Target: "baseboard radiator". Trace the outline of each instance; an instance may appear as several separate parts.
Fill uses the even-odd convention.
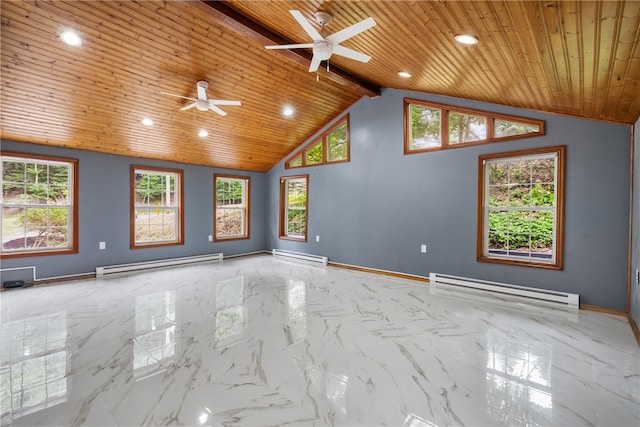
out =
[[[533,300],[555,303],[571,308],[579,309],[579,295],[570,293],[559,292],[496,282],[487,281],[455,276],[435,273],[430,273],[429,278],[430,283],[435,284],[443,284],[458,287],[470,288],[495,293],[513,295]]]
[[[220,261],[224,258],[222,253],[216,253],[212,254],[159,260],[143,262],[96,267],[96,277],[103,277],[115,274],[148,270],[151,269],[190,264],[211,261]]]
[[[315,255],[286,251],[278,249],[273,249],[272,253],[274,256],[297,259],[311,262],[320,263],[324,265],[328,265],[328,257],[324,256]]]

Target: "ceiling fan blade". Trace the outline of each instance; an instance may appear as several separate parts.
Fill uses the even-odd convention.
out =
[[[180,111],[182,111],[187,110],[196,106],[198,104],[194,102],[194,103],[186,105],[186,106],[181,108]]]
[[[371,56],[362,53],[346,47],[339,45],[333,45],[333,52],[334,54],[342,56],[362,62],[368,62],[371,58]]]
[[[327,37],[326,36],[326,40],[335,45],[352,37],[376,25],[375,20],[371,17],[368,18],[353,25],[337,32]]]
[[[290,10],[290,12],[301,26],[302,26],[306,33],[315,41],[320,41],[324,39],[320,34],[307,19],[303,16],[301,12],[297,10]]]
[[[222,105],[235,106],[239,106],[241,105],[241,101],[229,100],[216,100],[208,99],[209,105]]]
[[[307,44],[297,44],[281,45],[265,46],[266,49],[286,49],[307,48],[312,48],[314,44],[310,43],[305,43]]]
[[[197,101],[198,100],[193,98],[177,95],[164,92],[160,92],[161,94],[184,99],[195,101]]]
[[[197,96],[198,100],[205,100],[207,99],[206,94],[206,88],[202,87],[198,84],[196,85],[197,89]]]
[[[226,112],[216,106],[212,104],[209,104],[209,109],[210,109],[215,112],[222,116],[226,116],[227,114]]]
[[[309,72],[313,72],[317,71],[321,62],[321,60],[315,55],[314,55],[310,64],[309,71]]]

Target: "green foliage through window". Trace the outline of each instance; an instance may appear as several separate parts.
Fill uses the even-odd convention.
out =
[[[321,135],[320,137],[304,147],[291,156],[285,163],[285,168],[293,168],[324,164],[336,162],[342,162],[349,161],[349,132],[348,115],[326,132]]]
[[[281,217],[281,237],[288,238],[306,240],[307,234],[307,176],[302,177],[286,177],[281,178],[281,190],[283,193],[282,197],[283,203]]]
[[[302,166],[302,154],[300,154],[298,155],[288,162],[288,166],[292,168]]]
[[[543,149],[539,153],[521,156],[507,157],[500,156],[494,159],[484,160],[485,179],[484,208],[486,215],[484,219],[484,232],[487,239],[484,243],[484,256],[533,262],[554,263],[556,256],[556,247],[558,204],[558,154],[552,149]]]
[[[143,245],[165,243],[181,243],[180,219],[181,215],[180,194],[182,171],[135,167],[133,171],[133,189],[135,197],[133,211],[135,225],[133,231],[135,245]]]
[[[494,123],[494,137],[499,138],[510,136],[521,135],[525,135],[531,133],[536,133],[540,132],[540,126],[510,121],[496,119]]]
[[[43,252],[50,250],[74,249],[71,233],[75,219],[73,215],[74,191],[73,182],[76,161],[69,161],[17,155],[2,154],[2,207],[1,211],[2,229],[2,254],[18,253]]]
[[[405,152],[408,153],[462,146],[473,143],[484,143],[517,138],[536,136],[544,134],[544,122],[542,121],[511,116],[500,115],[478,110],[474,110],[410,99],[405,99],[404,103],[405,127]]]
[[[346,121],[343,124],[337,127],[334,131],[330,132],[327,136],[328,151],[327,160],[330,162],[335,161],[346,160],[348,157],[347,149],[348,151],[348,127]]]
[[[219,175],[215,175],[215,188],[214,221],[215,239],[241,239],[248,238],[248,207],[250,178]]]
[[[413,104],[409,106],[411,123],[410,148],[415,149],[434,147],[440,147],[442,143],[441,140],[441,110]]]
[[[322,142],[319,142],[313,146],[305,152],[306,155],[305,160],[307,165],[311,165],[321,163],[323,162],[323,146]]]
[[[459,113],[451,111],[448,117],[449,138],[448,140],[449,144],[457,144],[484,140],[487,138],[486,127],[486,117],[477,116]]]

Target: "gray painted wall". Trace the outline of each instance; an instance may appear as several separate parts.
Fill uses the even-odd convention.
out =
[[[633,211],[632,234],[632,251],[631,274],[632,279],[631,290],[630,313],[636,324],[640,327],[640,284],[635,283],[635,273],[636,269],[640,269],[640,174],[640,118],[636,123],[634,129],[634,152],[633,167],[634,171],[633,182]]]
[[[267,173],[267,247],[329,256],[330,261],[425,276],[432,272],[445,273],[548,289],[579,293],[583,303],[627,311],[628,245],[630,173],[630,126],[579,119],[465,100],[389,89],[376,99],[363,98],[350,108],[351,163],[285,170],[283,161]],[[478,155],[556,145],[567,145],[565,264],[563,271],[480,263],[475,260]],[[408,97],[472,108],[546,120],[546,135],[541,137],[405,156],[403,152],[403,97]],[[305,243],[278,239],[279,177],[309,173],[309,241]],[[419,250],[421,244],[428,244],[428,252],[422,255]]]
[[[2,268],[36,265],[38,279],[76,274],[95,272],[97,266],[197,255],[222,252],[225,256],[263,250],[265,246],[264,217],[265,174],[207,167],[105,154],[39,145],[2,141],[2,150],[74,158],[79,159],[79,253],[71,255],[32,257],[2,260]],[[185,224],[184,245],[131,250],[129,246],[130,196],[130,164],[182,169],[184,173],[184,220]],[[218,243],[208,242],[208,235],[213,234],[213,173],[229,173],[251,177],[251,212],[250,239]],[[2,280],[31,279],[31,272],[23,271],[2,272]],[[98,250],[98,241],[106,241],[106,250]]]
[[[38,279],[93,272],[96,266],[220,252],[230,255],[275,248],[325,255],[335,262],[421,275],[438,272],[579,293],[582,303],[627,311],[627,297],[630,155],[630,127],[626,126],[553,115],[472,101],[388,89],[377,99],[363,98],[350,108],[351,163],[285,170],[282,162],[266,173],[241,172],[252,179],[250,240],[221,243],[207,242],[207,235],[212,234],[212,214],[213,173],[219,172],[240,173],[236,171],[3,141],[2,150],[78,158],[80,162],[79,254],[52,256],[2,260],[2,268],[36,265]],[[480,154],[567,144],[565,268],[561,271],[478,263],[475,258],[477,186],[477,159]],[[465,107],[546,120],[547,133],[544,137],[405,156],[403,152],[403,100],[404,96]],[[129,164],[177,168],[185,170],[185,246],[130,250],[129,245]],[[278,239],[279,176],[309,173],[309,242],[303,243]],[[640,289],[633,285],[631,312],[638,323],[640,319]],[[29,279],[25,272],[4,272],[2,280]],[[633,266],[640,266],[640,242],[633,240]],[[640,212],[639,183],[636,175],[634,213]],[[640,130],[635,138],[636,153],[640,153]],[[107,250],[98,250],[98,241],[107,241]],[[419,253],[420,244],[428,244],[428,254]],[[635,157],[636,170],[640,170],[640,160]]]

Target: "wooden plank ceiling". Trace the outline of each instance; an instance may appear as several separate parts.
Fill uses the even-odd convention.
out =
[[[623,123],[634,123],[640,115],[640,2],[542,1],[243,1],[213,2],[165,1],[5,1],[1,2],[1,135],[3,139],[246,170],[266,171],[362,96],[375,96],[380,87],[398,88],[466,98],[550,112]],[[378,25],[346,42],[342,45],[373,56],[367,64],[333,55],[329,74],[322,66],[318,74],[308,72],[310,50],[272,51],[264,49],[264,44],[303,43],[311,41],[289,12],[295,8],[311,20],[316,9],[330,12],[335,18],[321,33],[326,36],[372,15]],[[243,106],[222,106],[228,116],[195,110],[179,111],[189,101],[160,94],[166,92],[195,98],[197,80],[208,80],[208,98],[240,100]],[[60,43],[59,34],[68,27],[77,30],[83,38],[83,46],[75,48]],[[476,46],[462,46],[453,40],[454,35],[469,32],[480,40]],[[139,123],[143,117],[151,117],[156,125],[147,128]],[[283,117],[284,106],[294,107],[294,116]],[[414,76],[406,80],[398,76],[399,71],[408,71]],[[209,130],[206,139],[196,136],[199,129]]]

